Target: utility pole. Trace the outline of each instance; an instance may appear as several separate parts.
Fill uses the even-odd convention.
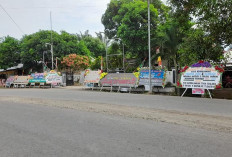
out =
[[[107,48],[107,40],[105,32],[99,32],[104,34],[104,41],[105,45],[106,57],[106,70],[108,74],[108,61]]]
[[[151,76],[151,52],[150,37],[150,0],[148,0],[148,44],[149,58],[149,93],[152,93]]]
[[[125,74],[125,55],[124,52],[125,54],[124,49],[124,44],[122,42],[123,46],[123,70]]]
[[[52,70],[54,70],[54,64],[53,51],[53,44],[49,44],[51,45],[51,49],[52,61]]]
[[[51,43],[50,44],[51,48],[52,62],[52,70],[54,70],[54,62],[53,53],[54,55],[53,50],[53,45],[52,32],[52,14],[50,10],[50,18],[51,32]]]
[[[51,51],[52,59],[52,71],[54,69],[53,56],[53,45],[50,43],[45,43],[46,46],[49,45],[51,46],[51,50],[49,51]]]
[[[45,67],[44,54],[46,52],[43,52],[43,73],[45,68]]]

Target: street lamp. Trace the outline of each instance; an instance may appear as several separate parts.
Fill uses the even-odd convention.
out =
[[[45,43],[46,46],[49,45],[51,46],[51,50],[52,60],[52,71],[54,69],[53,60],[53,44],[47,43]]]

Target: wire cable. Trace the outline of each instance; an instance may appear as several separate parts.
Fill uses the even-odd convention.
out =
[[[3,10],[13,22],[21,32],[23,34],[25,34],[21,28],[19,26],[10,15],[4,8],[0,3],[0,6]]]
[[[16,7],[6,8],[9,9],[17,10],[30,9],[28,10],[35,9],[68,9],[83,8],[89,8],[98,7],[96,6],[79,6],[65,7],[46,7],[41,6],[37,7]]]

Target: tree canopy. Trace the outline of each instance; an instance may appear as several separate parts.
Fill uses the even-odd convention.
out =
[[[84,34],[71,34],[65,31],[61,31],[60,34],[54,31],[42,30],[37,32],[29,35],[24,36],[21,40],[18,40],[8,36],[1,39],[0,46],[0,68],[5,69],[18,64],[16,63],[23,63],[25,69],[31,69],[34,71],[42,71],[43,57],[46,65],[51,68],[51,44],[53,45],[54,61],[57,56],[60,60],[64,57],[70,54],[74,54],[83,55],[89,57],[102,56],[105,52],[105,46],[103,42],[97,37],[93,37],[89,35],[87,30]],[[52,40],[50,39],[52,35]]]
[[[205,32],[207,32],[210,39],[211,40],[217,43],[219,42],[222,44],[231,44],[232,42],[232,35],[231,37],[232,31],[231,27],[232,19],[232,5],[231,0],[205,0],[201,1],[197,0],[170,0],[172,7],[176,9],[176,11],[185,15],[192,15],[193,20],[199,25],[197,26],[202,28]]]
[[[18,65],[16,64],[20,63],[20,45],[18,40],[9,36],[6,36],[8,37],[2,38],[2,42],[0,44],[0,69],[5,69],[10,67],[13,66]]]
[[[102,17],[102,22],[105,27],[105,33],[108,38],[112,39],[116,38],[120,38],[127,49],[128,52],[132,53],[134,57],[138,59],[138,63],[145,59],[148,55],[148,16],[148,8],[147,1],[143,1],[139,0],[135,1],[131,0],[111,0],[110,4],[109,4],[107,9]],[[150,5],[151,25],[151,38],[155,38],[156,34],[156,30],[158,25],[163,22],[166,17],[166,12],[167,8],[164,7],[160,1],[157,0],[153,2],[160,4],[155,6],[158,8],[155,8],[153,4]],[[152,47],[154,47],[155,43],[153,43]],[[153,53],[155,52],[153,49]]]

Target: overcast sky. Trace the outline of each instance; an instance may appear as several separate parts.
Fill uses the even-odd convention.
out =
[[[40,30],[50,30],[50,11],[52,14],[52,20],[53,30],[60,32],[62,29],[70,33],[76,33],[83,32],[89,30],[91,35],[95,35],[95,32],[103,31],[104,27],[101,23],[101,16],[105,11],[110,0],[0,0],[0,37],[9,35],[16,38],[20,39],[24,34],[29,34],[34,33]],[[11,19],[7,14],[8,13],[16,23],[14,23]],[[6,11],[6,12],[1,8],[2,6]]]
[[[103,31],[104,27],[101,23],[101,18],[105,11],[110,0],[0,0],[0,38],[9,35],[19,39],[25,34],[31,34],[36,32],[40,30],[50,30],[51,27],[50,22],[50,11],[52,14],[52,24],[53,30],[59,32],[62,30],[64,30],[70,33],[79,33],[84,31],[89,30],[90,34],[95,36],[95,32]],[[10,19],[13,18],[14,22]]]

